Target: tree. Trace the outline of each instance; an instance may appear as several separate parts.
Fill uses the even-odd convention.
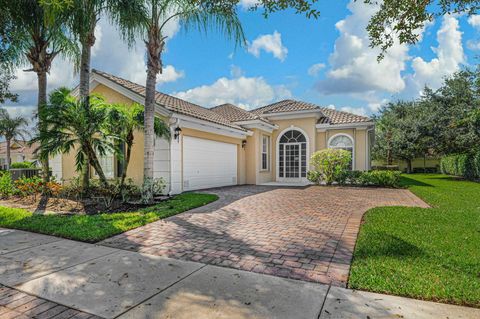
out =
[[[420,38],[420,30],[437,16],[441,16],[445,14],[459,14],[463,13],[472,14],[476,14],[480,7],[480,0],[442,0],[438,1],[430,0],[406,1],[392,0],[385,0],[381,1],[373,0],[362,0],[367,4],[379,6],[379,10],[372,16],[367,27],[372,47],[380,47],[382,51],[378,59],[383,58],[385,52],[395,43],[396,39],[402,44],[414,44],[418,42]]]
[[[38,98],[37,103],[38,113],[42,115],[41,109],[47,102],[47,75],[56,56],[59,54],[69,57],[75,56],[77,51],[75,43],[67,36],[63,22],[63,16],[53,17],[46,12],[37,0],[18,0],[14,1],[4,0],[0,0],[0,7],[3,11],[1,15],[3,21],[8,21],[8,36],[4,37],[9,42],[3,45],[3,57],[10,67],[30,64],[32,68],[26,71],[32,71],[37,74],[38,86]],[[42,173],[44,181],[48,181],[49,177],[48,161],[48,157],[42,158]],[[40,131],[43,131],[43,120],[40,115],[38,126]]]
[[[26,138],[29,134],[27,128],[28,123],[26,119],[20,116],[15,117],[11,117],[6,109],[2,108],[0,110],[0,135],[4,137],[6,141],[6,166],[7,170],[10,169],[11,162],[10,149],[12,140],[19,138],[26,140]]]
[[[117,147],[117,156],[123,160],[121,179],[121,186],[123,186],[125,181],[128,168],[131,156],[134,139],[134,132],[137,130],[144,130],[144,107],[136,103],[132,105],[116,104],[107,107],[107,116],[108,120],[107,129],[110,135],[115,136],[118,141],[125,144],[126,148],[124,152],[122,147]],[[164,121],[157,117],[155,117],[154,128],[155,135],[160,138],[170,138],[170,131],[168,126]]]
[[[68,153],[72,151],[76,151],[75,160],[76,170],[80,172],[84,171],[84,165],[91,165],[99,177],[101,183],[104,187],[108,185],[105,175],[98,159],[98,156],[103,156],[108,152],[113,152],[115,148],[113,137],[105,133],[105,127],[107,124],[107,104],[103,98],[94,95],[90,97],[90,106],[88,111],[83,102],[70,95],[70,90],[65,88],[61,88],[52,92],[49,97],[50,103],[41,109],[46,128],[45,132],[38,135],[32,140],[40,142],[42,146],[38,151],[41,158],[62,153]]]
[[[424,131],[423,112],[420,105],[414,102],[409,102],[399,101],[394,103],[390,103],[380,110],[380,114],[376,122],[381,124],[376,129],[376,133],[377,139],[374,148],[374,157],[379,158],[387,158],[387,162],[396,159],[405,160],[407,163],[407,172],[412,173],[412,163],[413,159],[424,155],[427,148]]]
[[[0,63],[0,68],[2,68],[2,72],[0,75],[0,104],[2,104],[9,100],[13,102],[17,102],[18,98],[18,94],[15,94],[10,91],[9,88],[10,83],[15,77],[7,67],[1,64]]]

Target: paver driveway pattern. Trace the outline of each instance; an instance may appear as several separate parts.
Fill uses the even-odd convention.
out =
[[[157,255],[240,269],[250,271],[301,280],[345,286],[348,276],[351,259],[362,216],[368,209],[378,206],[412,206],[429,207],[424,202],[407,190],[372,188],[324,187],[313,186],[304,188],[278,188],[267,186],[237,186],[208,190],[208,192],[218,194],[220,199],[213,203],[124,233],[101,242],[103,245]]]

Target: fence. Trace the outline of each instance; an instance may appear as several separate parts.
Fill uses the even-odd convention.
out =
[[[10,169],[11,177],[12,175],[12,180],[17,180],[23,177],[30,178],[35,176],[39,176],[40,174],[41,169],[35,168],[22,168],[20,169]]]

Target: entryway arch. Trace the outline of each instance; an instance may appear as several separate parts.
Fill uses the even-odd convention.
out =
[[[294,182],[305,180],[308,168],[309,144],[308,136],[305,131],[297,127],[289,127],[281,132],[277,137],[276,148],[276,169],[277,181]]]

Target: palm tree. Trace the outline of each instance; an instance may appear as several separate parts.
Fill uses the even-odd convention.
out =
[[[6,141],[6,170],[10,169],[11,162],[10,149],[12,140],[20,138],[26,141],[26,137],[29,136],[28,130],[26,128],[29,122],[24,118],[20,116],[14,117],[10,117],[9,113],[4,108],[0,108],[0,135],[4,137]]]
[[[32,71],[37,74],[38,88],[38,96],[37,103],[38,113],[41,114],[41,109],[47,102],[47,75],[51,68],[52,63],[57,55],[62,54],[67,57],[75,57],[78,51],[75,43],[67,36],[63,20],[64,16],[60,16],[53,17],[41,6],[39,1],[35,0],[18,0],[14,1],[6,0],[0,0],[0,7],[3,11],[3,14],[11,23],[9,31],[13,40],[8,43],[5,56],[7,57],[9,65],[19,66],[30,64],[32,68],[26,71]],[[49,177],[48,160],[48,156],[42,159],[42,173],[44,181],[48,181]],[[43,131],[43,118],[39,115],[39,130]]]
[[[120,185],[124,185],[131,156],[134,139],[134,132],[137,130],[143,130],[144,109],[141,105],[135,103],[134,105],[114,104],[107,108],[108,128],[109,135],[115,136],[120,143],[125,143],[126,148],[123,152],[123,147],[119,147],[118,151],[122,150],[120,154],[116,154],[123,160],[121,179]],[[155,135],[160,138],[170,138],[170,131],[168,126],[164,121],[157,117],[155,117],[154,128]]]
[[[75,162],[77,171],[84,171],[84,167],[87,163],[92,166],[99,177],[100,181],[103,186],[107,186],[107,180],[98,159],[98,155],[102,156],[109,152],[114,151],[114,144],[110,136],[105,133],[105,126],[107,122],[107,104],[103,98],[94,95],[90,97],[90,106],[88,110],[80,99],[78,100],[70,95],[70,90],[65,88],[61,88],[52,92],[49,97],[50,101],[42,110],[44,120],[46,128],[45,132],[36,136],[33,140],[43,144],[39,150],[40,158],[51,155],[53,156],[62,153],[68,153],[74,150],[76,151]]]
[[[164,29],[169,21],[177,19],[185,29],[195,28],[201,31],[206,31],[211,27],[215,27],[229,38],[234,39],[237,44],[243,44],[245,39],[242,27],[236,12],[236,1],[200,1],[178,0],[144,0],[144,11],[146,15],[140,23],[142,35],[146,44],[147,58],[147,71],[145,101],[144,124],[145,137],[144,142],[144,185],[150,184],[153,177],[154,149],[154,126],[156,85],[157,75],[162,73],[163,67],[162,58],[166,37],[164,33]]]

